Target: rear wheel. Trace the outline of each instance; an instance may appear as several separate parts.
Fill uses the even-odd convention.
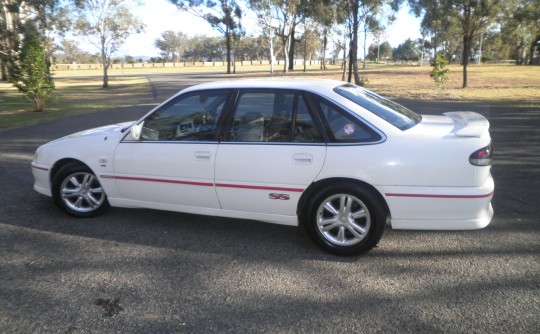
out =
[[[346,183],[338,183],[324,189],[316,194],[308,206],[304,223],[312,239],[322,248],[333,253],[343,255],[356,255],[368,251],[376,246],[383,234],[387,216],[385,208],[378,197],[370,189]]]
[[[97,216],[103,213],[109,206],[105,193],[98,179],[92,171],[87,167],[78,163],[73,163],[62,167],[54,176],[52,190],[53,199],[60,209],[71,215],[84,218]]]

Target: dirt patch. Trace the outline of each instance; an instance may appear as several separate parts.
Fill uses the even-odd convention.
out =
[[[105,299],[99,298],[94,301],[94,305],[98,306],[102,309],[103,313],[102,313],[104,317],[111,317],[118,314],[122,311],[123,311],[123,307],[119,305],[120,301],[118,297],[112,301],[109,299]]]

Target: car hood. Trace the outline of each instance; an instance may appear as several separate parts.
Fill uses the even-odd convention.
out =
[[[115,133],[119,133],[124,131],[130,127],[135,121],[129,121],[131,122],[126,122],[99,127],[86,130],[69,135],[55,140],[55,142],[58,141],[69,139],[85,137],[109,135]]]

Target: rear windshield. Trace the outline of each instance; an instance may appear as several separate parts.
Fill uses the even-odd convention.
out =
[[[334,91],[344,97],[380,117],[401,130],[406,130],[418,124],[421,120],[421,116],[407,108],[399,104],[389,100],[361,87],[351,84],[345,84],[335,88]]]

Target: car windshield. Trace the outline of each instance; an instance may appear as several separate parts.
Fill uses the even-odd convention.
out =
[[[401,130],[406,130],[418,124],[421,120],[421,116],[405,107],[399,104],[389,100],[361,87],[351,84],[345,84],[335,88],[334,91],[344,97],[380,117]]]

